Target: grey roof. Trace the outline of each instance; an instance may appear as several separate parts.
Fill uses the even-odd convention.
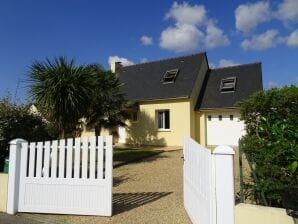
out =
[[[252,64],[248,64],[228,67],[208,70],[209,71],[205,78],[202,90],[197,102],[196,108],[197,110],[204,109],[227,108],[234,108],[236,107],[235,103],[248,97],[253,93],[259,90],[262,90],[262,78],[261,63],[254,63]],[[236,88],[234,92],[224,93],[220,93],[220,87],[221,79],[229,77],[236,77]]]
[[[126,95],[128,99],[134,102],[149,100],[176,98],[189,97],[193,88],[193,86],[198,75],[203,60],[206,55],[205,53],[201,53],[188,56],[174,58],[146,63],[123,67],[119,68],[118,74],[120,81],[123,83],[122,90]],[[166,71],[172,69],[179,69],[179,72],[174,83],[164,84],[162,83],[162,79]]]

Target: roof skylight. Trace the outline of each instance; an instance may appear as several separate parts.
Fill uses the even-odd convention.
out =
[[[235,91],[236,83],[236,77],[229,77],[221,80],[220,89],[221,92],[231,92]]]
[[[174,83],[176,78],[179,71],[178,69],[174,69],[170,70],[166,71],[166,72],[163,77],[162,82],[165,84],[170,83]]]

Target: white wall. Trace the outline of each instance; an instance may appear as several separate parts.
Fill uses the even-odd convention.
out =
[[[240,116],[239,112],[211,112],[206,114],[206,118],[207,138],[207,145],[238,145],[238,140],[241,136],[245,134],[244,126],[244,122],[239,120]],[[211,115],[211,121],[207,120],[209,115]],[[222,119],[220,122],[219,118],[219,115],[222,115]],[[233,120],[230,120],[230,115],[234,116]]]

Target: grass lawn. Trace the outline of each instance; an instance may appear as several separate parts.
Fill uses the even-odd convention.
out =
[[[114,148],[113,158],[114,162],[113,163],[114,167],[117,167],[131,162],[135,162],[143,159],[146,158],[160,154],[164,150],[154,150],[151,148]]]

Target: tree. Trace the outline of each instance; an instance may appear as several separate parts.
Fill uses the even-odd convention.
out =
[[[124,121],[128,118],[128,114],[125,111],[128,105],[128,101],[125,99],[125,95],[120,91],[121,84],[122,85],[116,75],[109,71],[104,71],[100,65],[96,64],[92,64],[87,67],[92,75],[95,86],[92,97],[92,100],[89,111],[86,117],[87,126],[95,128],[95,134],[96,136],[100,135],[100,131],[102,127],[110,129],[119,126],[125,126]]]
[[[87,67],[82,65],[76,65],[74,60],[69,60],[63,57],[59,57],[52,60],[47,59],[44,61],[36,61],[30,66],[29,79],[29,93],[45,117],[56,124],[60,132],[60,137],[65,137],[65,135],[70,135],[77,131],[79,119],[83,117],[89,108],[92,101],[94,86],[93,82],[94,78]]]
[[[253,178],[253,182],[246,183],[257,203],[274,206],[282,206],[282,195],[291,187],[298,186],[298,132],[298,89],[295,85],[278,89],[276,88],[265,91],[261,91],[254,94],[250,98],[239,103],[241,110],[241,118],[245,121],[247,133],[242,139],[244,151],[249,161],[252,162],[256,178]]]
[[[4,160],[9,154],[8,148],[10,140],[17,138],[22,138],[28,141],[37,141],[50,140],[57,137],[58,132],[55,128],[51,123],[47,122],[40,116],[31,112],[30,111],[30,105],[18,105],[10,100],[8,97],[4,97],[4,98],[0,100],[0,169],[2,169]]]
[[[120,125],[125,126],[124,121],[128,116],[125,110],[128,104],[126,99],[120,90],[121,84],[117,76],[109,71],[105,71],[99,64],[81,65],[76,65],[74,60],[67,60],[66,58],[60,57],[53,60],[48,59],[43,62],[35,62],[30,66],[29,80],[29,92],[41,113],[49,120],[56,124],[61,134],[60,137],[64,137],[65,135],[72,136],[79,133],[78,128],[82,119],[86,120],[88,127],[95,128],[95,134],[99,135],[102,127],[107,128],[112,128]]]

